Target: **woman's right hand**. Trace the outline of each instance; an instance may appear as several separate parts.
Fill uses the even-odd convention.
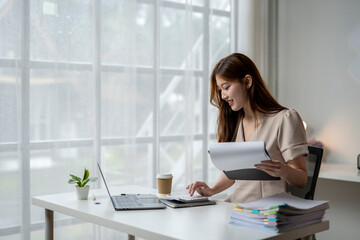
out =
[[[190,196],[194,196],[193,195],[195,191],[201,195],[202,196],[204,196],[209,197],[213,195],[213,191],[205,182],[197,181],[195,182],[190,184],[185,188],[188,189]]]

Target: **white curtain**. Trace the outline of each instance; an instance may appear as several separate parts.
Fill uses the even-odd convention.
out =
[[[235,13],[231,0],[168,0],[103,0],[0,0],[0,205],[0,239],[34,239],[43,237],[44,210],[31,205],[31,196],[74,191],[74,186],[67,183],[70,173],[82,176],[84,167],[89,169],[92,176],[99,176],[94,164],[100,161],[110,187],[128,184],[156,187],[155,176],[158,172],[172,172],[174,176],[173,191],[182,192],[187,184],[195,180],[215,181],[219,173],[210,163],[207,153],[208,142],[215,140],[216,112],[209,104],[209,74],[214,64],[221,58],[232,52],[230,38],[238,32],[230,22]],[[125,237],[120,233],[56,214],[55,237],[61,239],[104,239]],[[103,186],[100,180],[90,188]]]

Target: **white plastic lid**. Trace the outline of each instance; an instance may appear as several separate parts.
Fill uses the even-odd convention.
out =
[[[168,179],[173,177],[171,173],[159,173],[157,176],[157,178],[162,179]]]

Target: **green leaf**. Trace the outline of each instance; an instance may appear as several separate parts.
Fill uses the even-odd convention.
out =
[[[88,169],[85,168],[84,173],[84,175],[83,180],[84,180],[88,179],[89,175],[89,173]]]
[[[74,175],[70,174],[70,175],[73,179],[77,181],[81,181],[81,178],[78,177]]]
[[[83,187],[81,183],[81,181],[80,181],[78,183],[77,181],[77,185],[80,187]]]
[[[69,179],[68,183],[71,184],[77,183],[78,181],[74,179]]]
[[[92,182],[96,182],[97,181],[97,177],[91,177],[88,179]]]
[[[84,181],[83,186],[84,186],[88,183],[90,179],[88,179]]]

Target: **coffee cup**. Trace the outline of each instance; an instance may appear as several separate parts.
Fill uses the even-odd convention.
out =
[[[173,177],[171,173],[160,173],[157,175],[158,193],[161,194],[171,194],[172,180]]]

